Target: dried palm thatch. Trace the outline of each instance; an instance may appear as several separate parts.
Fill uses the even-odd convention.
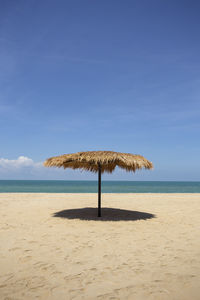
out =
[[[110,151],[89,151],[87,152],[80,152],[72,154],[66,154],[59,156],[53,157],[48,159],[44,162],[44,166],[49,167],[55,166],[56,167],[63,167],[64,169],[69,168],[76,169],[80,169],[94,172],[98,172],[100,165],[102,174],[103,172],[112,173],[117,166],[127,171],[131,171],[135,172],[138,169],[143,169],[141,168],[149,169],[153,169],[153,164],[142,156],[141,155],[137,155],[126,153],[122,153]]]
[[[90,151],[86,152],[80,152],[72,154],[66,154],[59,156],[53,157],[48,159],[44,162],[44,166],[49,167],[63,167],[64,169],[69,168],[76,169],[80,169],[94,172],[98,172],[98,217],[102,216],[101,215],[101,173],[107,172],[112,173],[117,166],[128,171],[134,172],[138,169],[143,169],[141,168],[149,169],[153,169],[153,164],[141,155],[137,155],[126,153],[122,153],[110,151]]]

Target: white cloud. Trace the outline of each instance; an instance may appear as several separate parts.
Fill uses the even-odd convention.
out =
[[[34,162],[31,158],[24,156],[20,156],[16,159],[12,159],[0,158],[0,179],[36,179],[42,175],[43,175],[45,179],[45,173],[46,171],[44,167],[42,162]]]
[[[24,156],[20,156],[15,160],[11,160],[3,158],[0,158],[0,166],[1,168],[9,170],[14,169],[14,170],[23,168],[32,167],[37,167],[42,166],[42,163],[36,163],[30,158]]]
[[[16,159],[14,159],[0,158],[0,180],[5,179],[20,179],[24,180],[29,179],[65,179],[67,178],[71,179],[71,175],[75,175],[74,174],[73,170],[67,172],[63,169],[55,168],[46,168],[43,166],[43,162],[36,162],[32,159],[28,157],[24,156],[20,156]]]

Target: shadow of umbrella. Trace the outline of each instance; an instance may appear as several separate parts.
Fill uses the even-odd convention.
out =
[[[127,210],[122,209],[110,208],[102,208],[103,215],[100,219],[96,214],[96,208],[90,207],[85,208],[71,209],[70,209],[57,212],[52,215],[55,217],[57,217],[69,219],[92,220],[99,221],[133,221],[150,219],[155,218],[155,215],[153,214],[148,213],[144,212]]]

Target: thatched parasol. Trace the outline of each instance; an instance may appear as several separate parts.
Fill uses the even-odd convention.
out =
[[[134,172],[138,169],[143,169],[141,168],[149,169],[153,169],[153,164],[142,156],[141,155],[137,155],[126,153],[122,153],[110,151],[89,151],[87,152],[80,152],[72,154],[66,154],[59,156],[53,157],[48,159],[44,162],[44,166],[49,167],[63,167],[64,169],[69,168],[76,169],[80,169],[94,172],[98,172],[98,217],[101,217],[101,174],[105,172],[112,173],[117,166],[128,171]]]

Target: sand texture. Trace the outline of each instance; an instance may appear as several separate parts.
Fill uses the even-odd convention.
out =
[[[140,300],[144,299],[153,300],[200,300],[200,194],[102,194],[103,217],[99,220],[96,216],[97,194],[12,194],[0,194],[0,300],[45,299],[54,299],[58,300],[71,299],[119,299]]]

